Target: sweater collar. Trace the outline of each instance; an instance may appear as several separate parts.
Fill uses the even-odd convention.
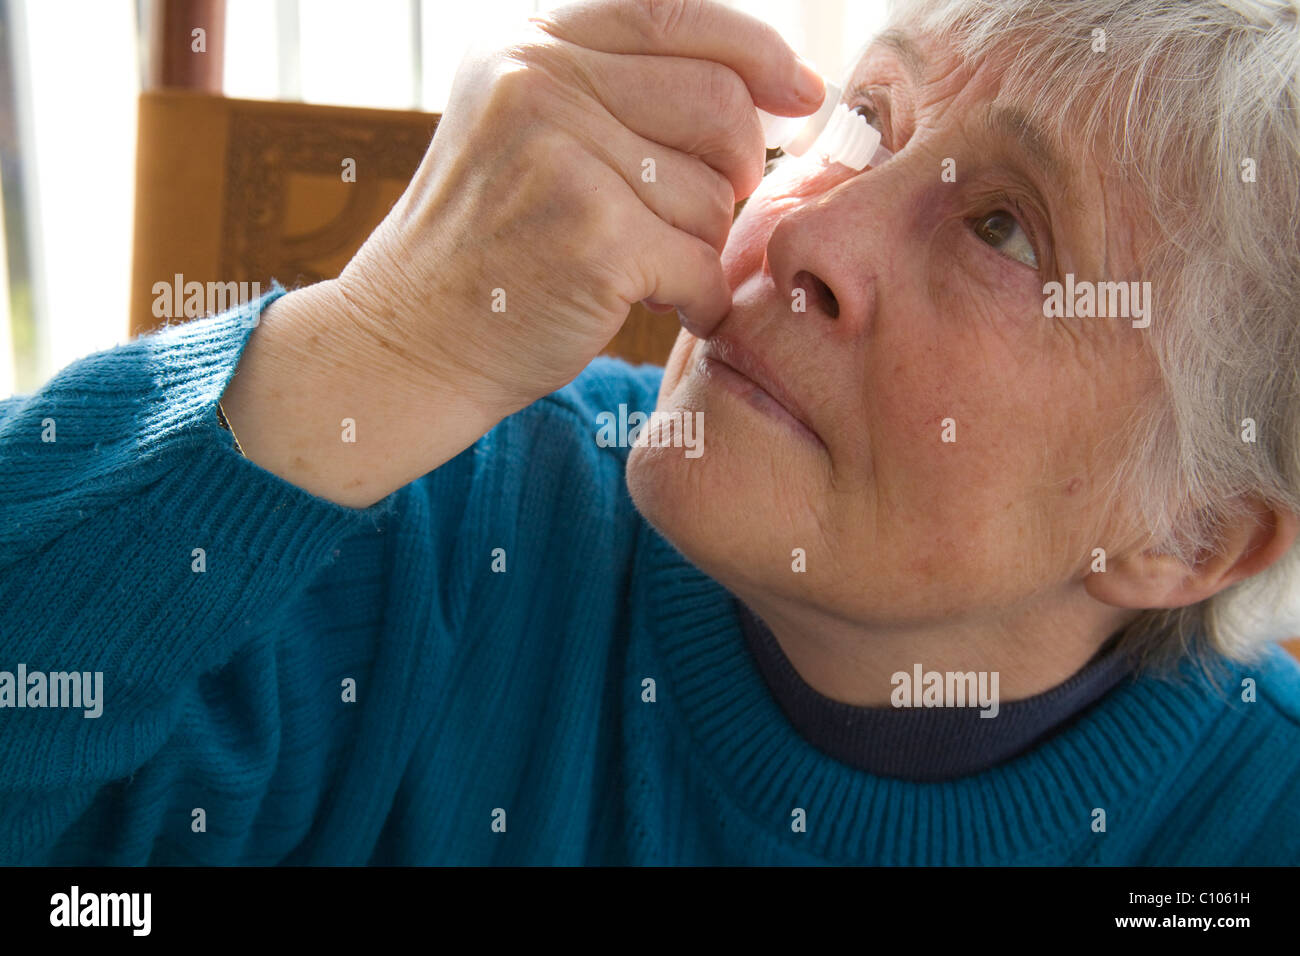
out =
[[[1121,684],[1067,728],[1020,755],[981,772],[937,783],[909,781],[852,768],[814,747],[799,734],[774,699],[744,641],[735,599],[719,584],[697,569],[644,521],[632,584],[632,614],[649,626],[657,655],[662,661],[667,697],[680,712],[691,744],[691,765],[730,806],[728,810],[782,841],[798,840],[797,846],[822,861],[917,865],[961,865],[1022,860],[1049,846],[1085,843],[1094,809],[1144,803],[1152,785],[1193,751],[1225,704],[1207,683],[1210,677],[1185,660],[1172,680],[1148,675]],[[806,811],[806,832],[792,833],[790,823],[794,809]]]
[[[1112,648],[1103,649],[1080,670],[1061,683],[1029,698],[1000,704],[993,718],[986,718],[973,699],[969,707],[857,707],[825,697],[803,680],[766,624],[739,601],[737,609],[746,643],[768,688],[786,717],[804,738],[825,753],[850,766],[883,776],[920,781],[953,779],[990,768],[1028,749],[1068,724],[1125,678],[1133,670],[1126,655]],[[911,673],[906,676],[919,690],[921,683]]]

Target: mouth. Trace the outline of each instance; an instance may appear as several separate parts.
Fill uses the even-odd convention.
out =
[[[782,385],[770,368],[756,355],[732,340],[716,336],[707,339],[699,366],[705,377],[716,382],[746,402],[758,411],[779,422],[802,439],[815,445],[823,451],[827,451],[825,444],[812,426],[799,404]]]

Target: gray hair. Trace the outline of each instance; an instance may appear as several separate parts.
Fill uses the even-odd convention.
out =
[[[948,39],[960,57],[974,63],[992,54],[1003,71],[999,97],[1016,103],[1041,122],[1065,149],[1065,129],[1091,144],[1103,130],[1113,142],[1113,159],[1145,203],[1155,234],[1140,263],[1158,307],[1147,335],[1164,383],[1160,396],[1134,411],[1124,434],[1115,436],[1121,464],[1104,489],[1113,499],[1129,501],[1151,548],[1191,564],[1196,554],[1221,547],[1223,528],[1250,515],[1246,497],[1300,514],[1300,71],[1300,20],[1296,3],[1270,0],[894,0],[889,24]],[[1205,663],[1215,655],[1250,661],[1271,641],[1300,634],[1300,547],[1294,547],[1272,567],[1186,609],[1144,611],[1122,635],[1122,643],[1145,661],[1168,663],[1187,654]],[[1245,160],[1256,163],[1257,182],[1244,182]],[[1242,440],[1247,418],[1255,422],[1255,442]],[[1105,30],[1105,52],[1094,51],[1095,30]]]

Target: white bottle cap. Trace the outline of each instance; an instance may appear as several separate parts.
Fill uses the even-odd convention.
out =
[[[878,165],[893,154],[881,146],[881,132],[867,122],[866,118],[860,114],[850,111],[846,104],[839,104],[833,112],[830,120],[814,144],[814,148],[833,162],[837,162],[859,172],[869,164]]]
[[[789,155],[802,156],[813,147],[831,161],[841,163],[857,172],[869,165],[879,165],[893,154],[881,145],[881,133],[861,115],[850,111],[847,105],[840,103],[841,90],[833,83],[825,82],[826,97],[817,111],[809,117],[781,117],[758,110],[768,148],[779,148]]]

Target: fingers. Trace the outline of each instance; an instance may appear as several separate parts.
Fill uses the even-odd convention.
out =
[[[803,63],[773,28],[755,18],[710,0],[608,0],[567,5],[531,19],[541,28],[557,38],[591,49],[613,54],[643,54],[701,59],[723,64],[741,77],[757,107],[783,115],[805,115],[817,107],[824,96],[824,86],[813,70]]]
[[[748,90],[740,76],[726,66],[706,60],[598,53],[570,46],[582,75],[604,107],[621,124],[646,139],[697,157],[727,178],[734,194],[733,200],[749,196],[762,180],[766,158],[762,128]]]
[[[673,228],[649,212],[630,218],[626,235],[630,254],[641,268],[640,288],[634,291],[631,301],[648,300],[656,304],[672,304],[678,309],[683,325],[696,337],[706,337],[731,309],[732,293],[723,271],[719,253],[702,240]]]
[[[619,174],[648,210],[672,227],[695,236],[711,246],[720,254],[724,249],[734,216],[735,195],[727,179],[701,161],[678,151],[646,140],[627,129],[616,124],[600,142],[588,142],[588,148]]]

